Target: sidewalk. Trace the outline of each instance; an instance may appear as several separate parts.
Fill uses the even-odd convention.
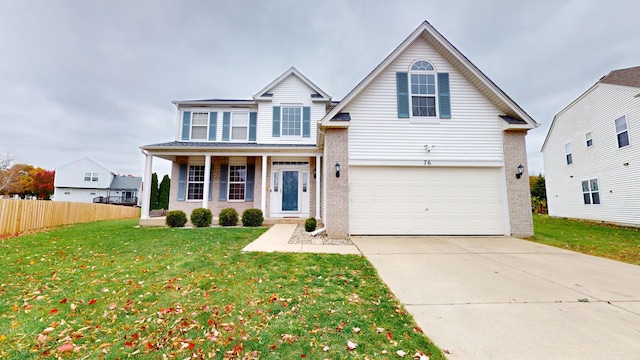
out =
[[[326,245],[304,244],[289,244],[288,242],[291,238],[297,226],[296,224],[275,224],[266,232],[257,239],[245,247],[242,251],[247,252],[283,252],[306,253],[348,254],[361,255],[361,253],[355,245]]]

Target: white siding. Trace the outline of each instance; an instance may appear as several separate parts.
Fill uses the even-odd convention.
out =
[[[372,164],[423,165],[425,160],[431,160],[433,166],[442,165],[501,166],[503,161],[501,126],[500,111],[423,39],[417,39],[393,64],[364,90],[361,95],[343,110],[351,115],[349,130],[349,164]],[[412,123],[410,119],[398,119],[397,114],[396,71],[407,71],[412,63],[420,58],[432,63],[438,72],[448,72],[450,76],[451,110],[452,119],[440,119],[438,124]],[[424,148],[425,143],[436,146],[428,155]]]
[[[637,89],[605,84],[599,84],[556,117],[543,152],[549,215],[640,225],[640,99],[634,96],[640,91]],[[594,178],[599,180],[601,205],[584,205],[580,181]],[[614,120],[626,114],[629,131],[630,146],[618,149]],[[566,165],[564,145],[567,141],[572,143],[573,164]],[[592,132],[593,146],[587,149],[585,133]]]
[[[269,91],[273,94],[272,101],[264,101],[259,103],[257,143],[280,144],[284,143],[301,144],[316,144],[317,136],[317,122],[326,114],[326,107],[325,103],[312,103],[311,94],[316,92],[295,75],[291,75],[284,79],[277,86]],[[306,106],[310,106],[311,126],[310,138],[306,138],[300,137],[295,139],[279,137],[272,137],[272,112],[273,106],[282,106],[288,104]]]
[[[69,188],[60,187],[56,187],[54,191],[53,200],[56,201],[79,202],[88,203],[93,203],[93,198],[101,196],[107,196],[107,189],[96,189],[96,194],[94,195],[91,194],[92,189],[84,188],[71,188],[71,194],[64,194],[64,190]]]
[[[58,167],[57,166],[54,181],[54,187],[75,188],[105,189],[109,187],[113,177],[112,173],[105,167],[85,157]],[[88,181],[84,181],[84,176],[85,172],[98,173],[98,182]]]

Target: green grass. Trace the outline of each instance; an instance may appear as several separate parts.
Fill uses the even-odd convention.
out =
[[[394,358],[399,349],[411,355],[421,351],[435,359],[444,359],[443,355],[426,337],[378,277],[373,267],[363,257],[337,255],[242,253],[241,249],[266,230],[259,228],[205,228],[199,229],[135,228],[136,219],[83,224],[3,240],[0,247],[0,358],[23,359],[37,357],[122,359],[133,355],[139,359],[178,358],[246,358],[277,359],[288,358],[337,359]],[[347,341],[359,344],[354,350],[347,350]]]
[[[535,235],[528,239],[533,241],[586,254],[603,257],[633,264],[640,265],[640,228],[621,227],[585,221],[551,217],[544,215],[534,214],[533,218]]]

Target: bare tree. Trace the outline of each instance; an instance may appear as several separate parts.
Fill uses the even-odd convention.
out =
[[[0,194],[4,194],[8,189],[13,180],[15,173],[13,170],[13,166],[15,165],[16,159],[13,155],[6,153],[0,153]]]

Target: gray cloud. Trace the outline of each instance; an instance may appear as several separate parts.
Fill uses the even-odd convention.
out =
[[[638,65],[640,45],[634,26],[640,5],[633,1],[615,0],[604,3],[592,0],[519,2],[502,0],[488,1],[325,1],[321,2],[277,1],[108,1],[5,1],[0,4],[0,109],[1,133],[0,152],[11,152],[19,161],[51,169],[86,154],[118,173],[142,175],[144,164],[139,145],[173,140],[176,114],[171,100],[221,97],[246,99],[293,65],[336,99],[341,99],[423,21],[427,20],[543,126],[527,136],[530,172],[544,172],[539,150],[553,116],[610,70]],[[168,164],[158,160],[153,168],[160,173],[168,171]]]

